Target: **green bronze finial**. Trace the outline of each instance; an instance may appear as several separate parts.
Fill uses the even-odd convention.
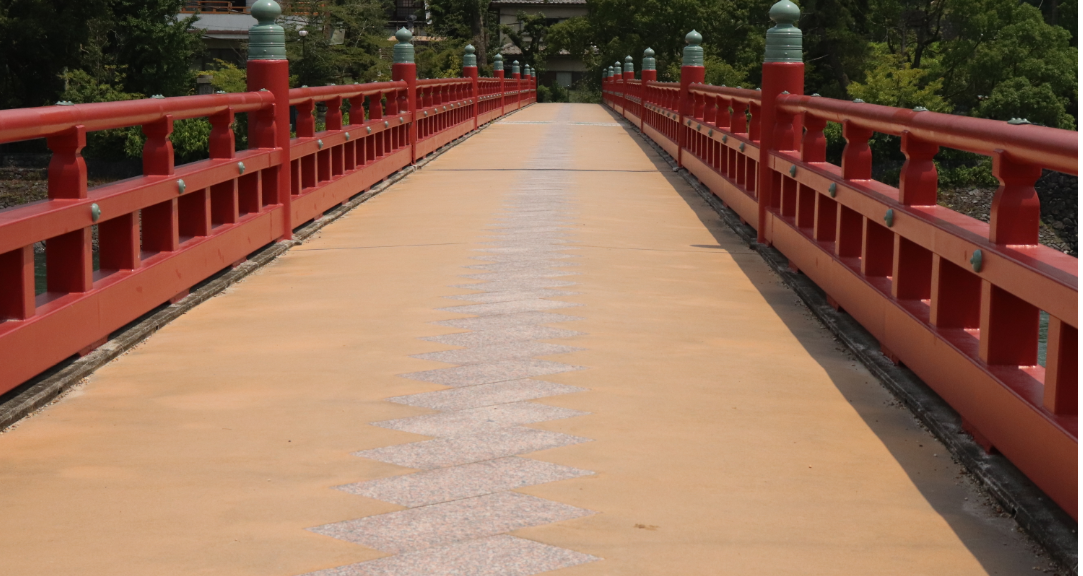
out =
[[[633,58],[629,55],[630,56],[626,56],[624,64],[624,73],[634,72]]]
[[[520,73],[520,68],[518,60],[514,60],[512,64],[512,71],[511,69],[512,74]]]
[[[501,54],[496,54],[494,58],[493,67],[494,73],[499,70],[502,71],[504,70],[503,58]]]
[[[275,23],[276,18],[281,14],[281,7],[273,0],[258,0],[250,9],[252,16],[257,19],[257,25],[249,28],[249,41],[248,60],[286,60],[285,37],[283,28]]]
[[[475,54],[476,50],[473,46],[468,44],[464,49],[463,66],[466,67],[477,67],[477,58]]]
[[[404,27],[395,32],[395,37],[399,42],[393,46],[393,63],[398,64],[410,64],[414,63],[414,46],[410,43],[413,38],[412,33]]]
[[[607,70],[608,70],[608,76],[611,77],[615,76],[615,70],[613,66],[609,66]]]
[[[693,30],[686,35],[685,40],[687,45],[683,51],[682,66],[697,66],[702,67],[704,63],[703,49],[700,45],[703,39],[701,34]]]
[[[798,6],[789,0],[781,0],[770,8],[769,17],[777,24],[767,31],[766,38],[765,62],[775,62],[798,63],[802,62],[802,31],[793,25],[800,17],[800,10]]]
[[[656,70],[656,65],[655,52],[652,48],[648,48],[643,52],[643,57],[642,70]]]

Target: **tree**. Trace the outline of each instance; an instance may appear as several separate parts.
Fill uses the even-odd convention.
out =
[[[196,55],[202,51],[202,41],[193,30],[194,18],[176,18],[185,0],[112,0],[114,20],[109,32],[116,40],[108,48],[115,56],[115,62],[126,71],[125,88],[129,91],[152,95],[178,96],[190,94],[194,86],[194,73],[189,66]]]
[[[426,4],[431,23],[430,29],[435,36],[450,40],[463,40],[474,45],[477,50],[478,63],[479,67],[485,67],[489,62],[490,55],[494,55],[499,46],[489,40],[498,37],[499,25],[496,15],[488,12],[489,0],[429,0]]]
[[[871,44],[872,55],[868,63],[864,81],[851,83],[848,90],[851,96],[861,99],[869,103],[905,108],[924,107],[931,111],[949,112],[951,107],[939,94],[943,82],[937,78],[932,78],[928,70],[912,67],[904,56],[894,53],[887,44]]]
[[[385,33],[387,8],[385,0],[302,0],[289,3],[281,23],[285,30],[293,84],[313,86],[384,80],[390,79],[390,65],[379,56],[379,49],[390,45]],[[303,41],[299,33],[302,29],[308,32]]]
[[[501,25],[501,31],[520,51],[521,55],[517,58],[521,65],[527,65],[536,66],[545,62],[540,57],[543,53],[547,34],[550,24],[544,15],[540,13],[534,14],[528,14],[520,10],[517,14],[518,29],[505,25]]]
[[[955,104],[959,112],[990,114],[1010,113],[1024,117],[1040,117],[1047,121],[1058,118],[1052,125],[1070,126],[1056,110],[1075,111],[1077,99],[1077,49],[1069,45],[1071,35],[1067,30],[1046,23],[1040,11],[1033,6],[1012,0],[953,0],[947,15],[950,27],[958,32],[955,38],[942,42],[940,64],[932,71],[944,78],[943,96]],[[1010,97],[1008,90],[1022,90],[1025,94]],[[978,105],[987,96],[994,101],[983,106]]]

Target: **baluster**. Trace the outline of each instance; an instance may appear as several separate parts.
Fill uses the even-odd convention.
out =
[[[296,105],[297,112],[296,127],[296,133],[299,138],[314,137],[315,133],[315,119],[314,114],[315,104],[314,100],[310,99],[302,102]]]
[[[1077,415],[1078,381],[1078,329],[1050,315],[1047,337],[1047,356],[1043,403],[1045,408],[1058,415]]]
[[[754,102],[750,102],[748,107],[750,115],[748,132],[750,141],[757,142],[761,139],[760,133],[761,129],[760,114],[761,104]]]
[[[33,246],[26,246],[4,253],[0,253],[0,320],[10,319],[17,320],[24,320],[33,316],[35,312],[35,289],[34,256]]]
[[[997,244],[1006,245],[1038,245],[1040,215],[1040,202],[1035,190],[1034,185],[1042,172],[1040,167],[1016,161],[1007,153],[999,150],[993,154],[993,174],[1001,183],[993,198],[990,214],[989,240]]]
[[[855,124],[849,120],[844,120],[843,125],[843,136],[848,140],[843,152],[842,167],[842,175],[845,180],[866,180],[871,178],[872,154],[868,142],[872,135],[873,131]]]
[[[329,131],[342,129],[342,97],[334,97],[326,102],[327,110],[325,117],[325,129]]]
[[[899,195],[899,202],[905,205],[930,206],[937,205],[938,178],[937,170],[933,158],[939,150],[939,146],[934,143],[919,139],[908,131],[904,131],[902,137],[902,151],[906,158],[900,174]]]
[[[91,228],[88,221],[87,226],[46,240],[47,288],[49,292],[66,293],[90,291],[93,282]],[[80,153],[86,144],[85,128],[79,125],[47,138],[47,144],[53,153],[48,170],[48,195],[50,200],[87,198],[86,164]],[[88,210],[87,219],[91,218]]]
[[[748,107],[746,102],[733,99],[732,113],[730,119],[730,131],[735,134],[748,134],[748,122],[746,116],[746,111]]]
[[[238,196],[236,178],[211,185],[211,220],[212,226],[218,224],[234,224],[239,219]],[[234,136],[231,126],[234,120],[234,113],[231,108],[211,116],[210,120],[212,127],[210,138],[210,155],[212,159],[231,159],[235,157]]]
[[[806,130],[801,139],[801,160],[805,162],[826,162],[826,139],[824,135],[824,131],[827,121],[806,112],[805,111],[803,121]]]

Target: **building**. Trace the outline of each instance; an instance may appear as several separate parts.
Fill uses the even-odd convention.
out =
[[[543,14],[551,25],[575,17],[588,15],[587,0],[491,0],[490,11],[497,13],[500,25],[519,30],[520,23],[517,14],[523,12],[530,14]],[[586,76],[587,68],[582,58],[563,52],[550,57],[544,64],[544,71],[539,74],[539,83],[543,85],[557,84],[568,87],[578,82]],[[522,52],[502,32],[500,37],[505,63],[510,64]]]

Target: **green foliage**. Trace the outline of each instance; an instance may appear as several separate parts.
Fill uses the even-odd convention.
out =
[[[385,30],[388,4],[385,0],[296,0],[287,5],[280,23],[286,31],[287,54],[291,71],[291,86],[320,86],[332,83],[343,84],[358,82],[386,81],[390,79],[390,62],[380,57],[379,50],[392,45]],[[304,29],[308,34],[303,38],[297,33]],[[341,44],[331,44],[340,38]],[[304,20],[290,17],[303,16]]]
[[[943,95],[955,104],[959,111],[976,112],[981,115],[1011,113],[1025,117],[1035,116],[1052,125],[1066,126],[1067,122],[1058,114],[1056,101],[1066,110],[1074,110],[1077,99],[1077,49],[1069,45],[1071,34],[1065,29],[1047,24],[1036,7],[1010,0],[952,0],[953,9],[946,18],[949,24],[959,32],[957,37],[942,44],[941,64],[933,70],[945,77]],[[1005,94],[995,95],[997,87],[1009,81],[1014,82],[1000,90],[1018,88],[1028,92],[1022,98],[1009,98]],[[982,108],[979,104],[983,96],[989,96],[993,103]]]
[[[122,86],[126,77],[114,66],[107,66],[99,78],[81,70],[75,70],[62,75],[63,82],[67,86],[60,98],[79,104],[86,103],[124,101],[144,98],[143,94],[124,92]],[[107,160],[118,160],[141,157],[144,139],[139,126],[89,132],[87,136],[87,145],[82,154],[88,158]]]
[[[565,103],[569,102],[569,91],[558,84],[555,83],[550,86],[540,85],[537,86],[538,101],[546,103]]]
[[[209,137],[211,130],[210,122],[202,117],[192,119],[174,121],[174,130],[170,137],[174,150],[175,163],[180,164],[209,158]]]
[[[938,171],[938,181],[940,189],[952,189],[978,187],[985,188],[993,188],[998,186],[999,182],[992,174],[992,165],[991,158],[970,154],[971,158],[969,162],[962,163],[934,161]]]
[[[124,92],[173,96],[187,94],[194,88],[189,64],[202,48],[201,39],[190,31],[194,18],[176,19],[184,0],[86,0],[78,2],[51,0],[0,0],[0,59],[5,63],[0,69],[0,106],[9,108],[53,104],[65,90],[63,74],[77,70],[84,71],[100,83],[113,83],[108,77],[118,69],[126,72],[120,89]]]
[[[982,117],[1006,120],[1013,118],[1025,118],[1034,123],[1074,130],[1076,126],[1073,117],[1065,110],[1066,98],[1058,98],[1049,82],[1034,87],[1026,77],[1014,77],[997,85],[988,99],[981,103],[976,113]]]
[[[185,0],[112,0],[115,22],[110,35],[118,40],[115,46],[116,61],[128,70],[125,86],[131,92],[177,96],[190,94],[194,87],[194,72],[189,68],[193,57],[202,50],[202,42],[198,35],[192,33],[193,18],[175,18]]]
[[[428,28],[433,35],[451,40],[462,41],[463,45],[470,42],[476,48],[479,68],[488,71],[491,59],[499,48],[499,23],[495,13],[488,12],[489,0],[428,0],[425,4],[431,24]],[[425,14],[420,14],[419,19],[423,18]]]
[[[518,29],[505,25],[500,26],[501,32],[521,51],[520,55],[512,59],[518,61],[521,65],[532,65],[544,69],[544,60],[538,57],[544,54],[543,47],[546,43],[546,39],[550,26],[543,13],[529,14],[519,10],[517,17],[519,25]],[[506,58],[505,64],[512,64]]]
[[[415,50],[418,78],[445,78],[462,77],[462,61],[465,45],[469,42],[461,39],[450,39],[423,46],[417,46]]]
[[[738,69],[718,56],[710,55],[704,58],[705,78],[705,83],[718,86],[741,87],[749,87],[747,70]],[[666,71],[666,76],[676,79],[680,77],[680,61],[672,61]]]
[[[864,82],[852,82],[848,88],[850,95],[870,103],[903,108],[922,106],[932,111],[945,112],[950,111],[950,107],[938,93],[942,87],[942,80],[932,78],[928,69],[914,69],[903,55],[890,52],[886,44],[874,44],[867,66]]]
[[[246,71],[237,67],[233,64],[216,58],[215,63],[215,69],[208,71],[212,78],[212,85],[216,91],[223,91],[229,93],[238,93],[247,91],[247,86]]]

